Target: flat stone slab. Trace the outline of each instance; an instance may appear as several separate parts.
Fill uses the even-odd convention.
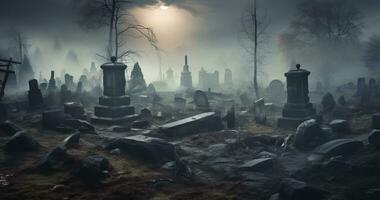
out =
[[[273,168],[274,160],[273,158],[261,158],[257,159],[254,159],[245,163],[238,168],[245,170],[260,171],[271,169]]]
[[[103,117],[97,117],[95,116],[91,118],[91,122],[94,123],[98,124],[111,125],[123,125],[128,124],[138,119],[140,117],[136,114],[132,115],[130,115],[122,117],[117,118]]]
[[[308,160],[313,161],[317,161],[327,157],[339,156],[341,155],[343,156],[355,153],[356,152],[363,148],[364,146],[363,142],[357,140],[349,139],[335,139],[337,140],[333,140],[321,145],[315,149],[313,151],[312,155],[309,156]]]
[[[177,136],[177,137],[200,133],[205,132],[214,131],[218,131],[223,129],[223,126],[221,118],[214,113],[216,112],[207,112],[201,114],[190,117],[180,120],[163,125],[159,127],[160,131],[168,135],[169,136]]]

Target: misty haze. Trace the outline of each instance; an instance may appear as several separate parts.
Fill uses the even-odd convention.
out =
[[[0,0],[0,199],[105,199],[109,200],[128,199],[154,200],[169,199],[230,200],[234,199],[283,200],[380,200],[380,59],[380,1],[376,0],[100,0]]]

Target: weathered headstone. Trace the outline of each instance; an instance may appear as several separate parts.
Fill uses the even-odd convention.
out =
[[[64,103],[69,102],[73,100],[71,91],[68,89],[66,85],[62,85],[61,88],[60,92],[61,94],[61,102]]]
[[[174,107],[179,110],[184,110],[186,107],[186,99],[181,97],[175,97],[174,100]]]
[[[330,93],[328,93],[324,95],[321,102],[323,109],[324,112],[330,112],[335,108],[336,104],[335,100],[332,94]]]
[[[203,91],[198,90],[194,92],[194,102],[197,108],[202,109],[209,109],[209,103],[208,99],[206,95]]]
[[[310,74],[310,72],[306,70],[299,68],[301,67],[298,63],[295,70],[291,70],[285,74],[287,81],[287,102],[283,108],[282,117],[278,121],[278,127],[289,127],[294,128],[304,121],[310,118],[316,114],[315,110],[310,102],[309,96],[308,81],[308,77]]]
[[[95,107],[95,116],[91,117],[92,122],[107,124],[112,125],[120,124],[129,123],[137,119],[138,115],[135,114],[135,110],[133,106],[130,106],[130,100],[129,96],[126,96],[125,91],[126,80],[125,77],[125,70],[127,67],[125,64],[117,62],[117,57],[112,57],[110,63],[106,63],[101,66],[103,70],[103,89],[104,87],[103,95],[99,99],[99,105]]]
[[[42,94],[39,88],[38,87],[38,81],[35,79],[29,81],[29,86],[28,97],[29,107],[34,108],[38,107],[43,105],[43,99]]]
[[[272,80],[267,88],[267,93],[269,101],[277,103],[282,103],[284,100],[286,95],[285,91],[285,87],[283,83],[279,80]]]
[[[51,71],[51,75],[48,86],[47,90],[51,92],[51,91],[55,91],[57,89],[56,82],[54,76],[54,71]]]
[[[235,112],[235,108],[236,107],[232,106],[231,107],[227,112],[226,116],[224,118],[227,124],[227,128],[232,129],[236,127],[236,121]]]
[[[265,104],[265,100],[264,98],[260,98],[254,102],[254,109],[255,121],[260,124],[265,124],[267,119],[266,112]]]

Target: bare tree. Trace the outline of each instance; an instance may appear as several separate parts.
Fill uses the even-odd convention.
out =
[[[257,10],[257,0],[252,0],[249,5],[247,10],[243,14],[241,22],[242,26],[242,31],[245,36],[246,42],[242,45],[248,53],[253,55],[253,85],[256,98],[260,97],[258,82],[258,55],[259,45],[262,44],[264,35],[269,24],[268,21],[265,21],[264,18],[258,19]]]
[[[366,44],[363,60],[367,68],[372,69],[379,70],[380,68],[380,35],[375,35],[370,38],[368,43]]]
[[[136,51],[124,48],[126,45],[126,37],[141,38],[145,39],[155,50],[159,50],[158,45],[158,40],[152,28],[137,23],[137,20],[129,13],[128,6],[134,2],[126,0],[98,0],[94,1],[89,1],[90,5],[86,5],[84,19],[82,22],[86,27],[91,28],[98,28],[105,25],[109,27],[109,31],[108,44],[107,50],[108,58],[114,56],[119,59],[139,54]],[[104,58],[107,57],[99,55]]]

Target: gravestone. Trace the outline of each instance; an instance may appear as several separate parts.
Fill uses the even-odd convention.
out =
[[[254,102],[254,111],[255,121],[260,124],[265,124],[267,119],[266,114],[265,104],[265,100],[264,98],[260,98]]]
[[[283,108],[282,117],[278,121],[278,126],[280,127],[295,128],[304,121],[313,117],[317,113],[313,107],[312,103],[310,103],[309,94],[308,81],[308,77],[310,74],[310,72],[306,70],[299,68],[302,66],[299,64],[297,64],[295,69],[285,73],[287,80],[287,102]]]
[[[68,74],[65,74],[64,78],[65,84],[68,89],[72,91],[75,89],[75,85],[74,80],[73,82],[74,77]]]
[[[378,86],[375,79],[371,78],[369,81],[369,92],[371,96],[376,96],[378,92],[379,87]]]
[[[232,129],[236,127],[236,121],[235,112],[235,108],[236,107],[232,106],[231,107],[227,112],[226,116],[224,118],[227,124],[227,128]]]
[[[272,80],[267,88],[267,95],[269,100],[273,102],[280,103],[282,103],[286,96],[284,87],[285,87],[283,83],[279,80]]]
[[[206,95],[203,91],[198,90],[194,92],[194,101],[197,108],[202,109],[209,109],[209,103],[208,99]]]
[[[328,112],[333,111],[336,105],[336,104],[335,100],[332,94],[330,93],[328,93],[324,95],[321,102],[323,109],[324,112]]]
[[[61,97],[61,102],[64,103],[72,101],[72,94],[71,92],[67,87],[65,84],[61,86],[61,91],[60,89]]]
[[[51,71],[51,75],[48,86],[47,90],[50,92],[52,92],[56,90],[57,89],[56,87],[56,83],[54,75],[54,71]]]
[[[357,83],[357,87],[356,96],[360,98],[360,103],[363,105],[367,104],[369,101],[370,94],[369,87],[367,86],[365,78],[361,77],[363,78],[358,78]]]
[[[82,82],[78,82],[76,89],[76,94],[79,95],[83,92],[83,83]]]
[[[135,92],[139,92],[143,91],[147,89],[146,82],[145,82],[143,74],[140,67],[139,63],[137,62],[134,66],[132,71],[131,72],[129,83],[129,90]]]
[[[92,122],[111,125],[115,125],[129,123],[137,119],[138,115],[135,114],[135,108],[132,106],[130,106],[130,97],[126,96],[125,89],[126,84],[125,73],[125,69],[128,67],[123,63],[117,62],[117,57],[111,57],[111,62],[103,64],[101,67],[103,71],[103,89],[104,87],[103,95],[99,99],[99,105],[95,107],[95,115],[91,119]]]
[[[38,81],[35,79],[33,79],[29,81],[29,86],[28,97],[29,107],[31,108],[35,108],[43,105],[43,99],[42,94],[39,88],[38,87]]]
[[[181,97],[175,97],[174,100],[174,107],[179,110],[182,110],[186,108],[186,99]]]

